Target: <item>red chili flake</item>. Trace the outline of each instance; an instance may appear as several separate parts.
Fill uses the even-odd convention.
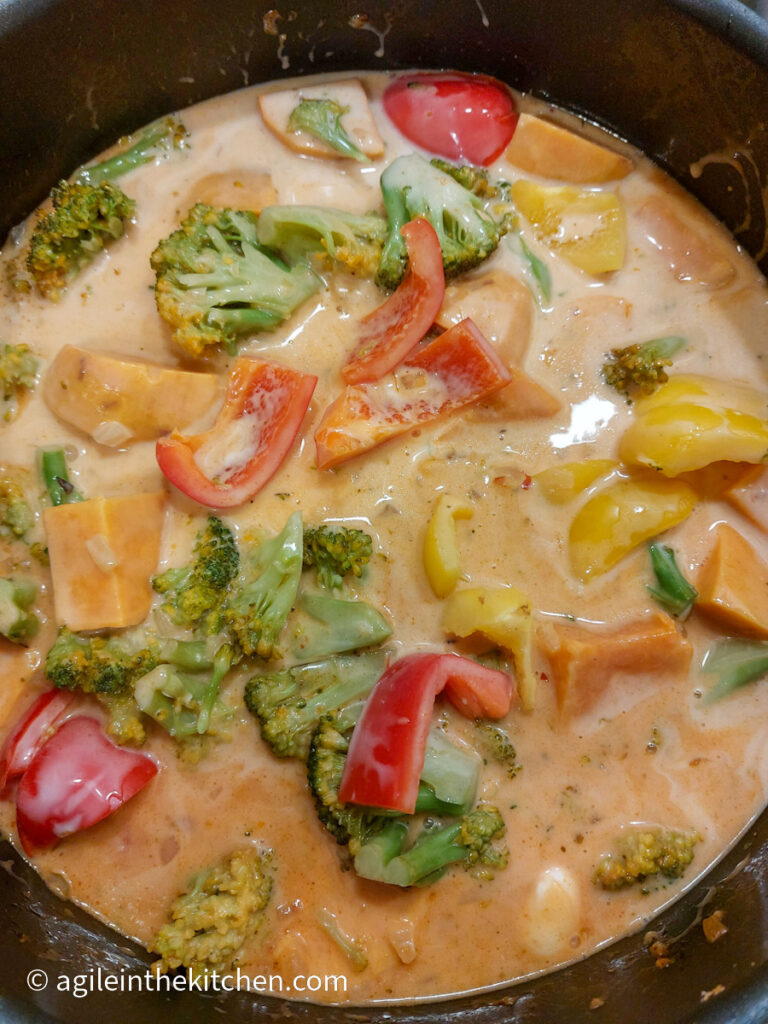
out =
[[[527,490],[531,487],[533,482],[531,477],[528,475],[526,475],[523,480],[521,484],[521,489]]]

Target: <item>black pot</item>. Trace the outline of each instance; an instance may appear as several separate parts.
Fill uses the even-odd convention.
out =
[[[768,173],[768,26],[734,0],[366,0],[305,0],[276,20],[277,35],[265,30],[266,1],[231,0],[0,0],[0,187],[0,238],[41,200],[55,181],[119,136],[163,113],[254,81],[326,70],[421,66],[482,70],[588,117],[645,150],[726,223],[768,274],[768,230],[764,197]],[[764,1024],[768,1019],[768,812],[707,877],[652,926],[669,941],[671,964],[658,967],[642,934],[624,940],[571,967],[501,992],[418,1006],[346,1010],[296,1004],[244,994],[93,992],[82,998],[57,990],[57,976],[82,976],[84,986],[98,987],[98,969],[122,977],[145,971],[149,956],[49,891],[6,843],[0,846],[0,896],[0,1020],[91,1022],[219,1022],[223,1013],[233,1020],[372,1021],[550,1024],[683,1024]],[[724,910],[729,932],[712,945],[706,941],[698,921],[715,907]],[[689,164],[718,149],[736,156],[742,173],[722,163],[711,165],[695,180]],[[27,982],[29,972],[43,970],[50,979],[44,991],[32,992]],[[515,907],[510,907],[509,928],[515,928]]]

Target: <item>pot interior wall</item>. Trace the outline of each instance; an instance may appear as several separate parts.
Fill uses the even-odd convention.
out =
[[[288,75],[345,69],[424,66],[482,70],[589,117],[645,150],[720,217],[767,273],[768,87],[768,32],[764,24],[732,0],[474,0],[394,0],[361,6],[352,0],[310,0],[265,19],[268,5],[250,0],[133,0],[7,0],[0,4],[0,44],[4,105],[0,128],[0,239],[43,198],[54,181],[121,135],[163,113],[245,84]],[[294,1005],[289,1015],[299,1021],[455,1020],[475,1024],[654,1020],[655,1024],[768,1020],[768,815],[764,816],[708,879],[655,924],[670,939],[672,964],[660,970],[637,935],[561,972],[502,992],[442,1005],[349,1012]],[[113,973],[144,971],[146,955],[49,892],[6,844],[1,844],[0,887],[5,927],[0,930],[0,1017],[5,1021],[69,1020],[101,1022],[119,1009],[120,1021],[219,1021],[223,1008],[232,1020],[285,1020],[285,1004],[251,996],[93,992],[81,1000],[53,988],[32,996],[24,979],[33,967],[73,976],[102,968]],[[710,946],[697,923],[709,893],[711,906],[725,910],[730,932]],[[689,165],[718,152],[730,162],[714,161],[693,179]],[[725,991],[706,998],[720,984]]]

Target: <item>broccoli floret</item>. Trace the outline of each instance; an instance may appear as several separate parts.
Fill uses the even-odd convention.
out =
[[[34,388],[39,364],[37,359],[26,344],[13,345],[5,344],[0,346],[0,394],[3,404],[2,419],[6,422],[11,422],[17,415],[19,408],[19,402],[23,395]]]
[[[507,199],[508,185],[490,181],[488,171],[484,168],[471,165],[456,165],[441,158],[433,158],[430,162],[433,167],[450,176],[463,187],[483,200],[492,199]]]
[[[372,540],[369,534],[361,530],[324,525],[314,528],[308,528],[304,530],[303,563],[305,567],[316,566],[318,579],[321,584],[331,589],[340,587],[344,576],[350,573],[359,578],[371,557],[372,551]]]
[[[262,736],[276,756],[307,759],[312,732],[322,717],[366,696],[374,686],[384,669],[386,660],[383,654],[375,652],[356,656],[352,655],[333,657],[321,662],[294,667],[283,671],[257,675],[247,682],[245,689],[245,704],[249,711],[258,718]]]
[[[186,628],[197,628],[207,635],[218,632],[221,626],[225,598],[230,585],[237,574],[240,562],[238,549],[233,533],[223,521],[214,516],[209,516],[205,527],[197,535],[190,565],[180,568],[173,568],[153,578],[152,585],[157,592],[168,596],[161,608],[171,621]]]
[[[258,236],[261,243],[278,251],[291,261],[302,261],[315,254],[323,254],[353,272],[373,277],[378,266],[384,242],[387,236],[387,221],[377,214],[356,215],[337,209],[297,205],[269,206],[261,211],[258,222]]]
[[[161,959],[152,966],[159,974],[182,966],[192,971],[194,976],[206,978],[208,971],[230,970],[237,961],[245,943],[254,936],[264,919],[272,891],[272,879],[268,857],[251,849],[235,851],[224,863],[200,873],[191,882],[187,892],[177,897],[172,906],[169,923],[164,924],[150,946],[150,950],[160,954]]]
[[[40,216],[32,232],[26,265],[42,295],[51,300],[57,300],[70,282],[110,243],[123,235],[127,223],[133,215],[135,204],[116,185],[106,182],[97,185],[62,182],[51,191],[52,210]]]
[[[392,627],[377,609],[363,601],[342,600],[322,594],[302,594],[298,601],[296,616],[292,623],[292,654],[297,660],[312,661],[382,643],[392,634]]]
[[[485,759],[493,761],[504,768],[509,778],[514,778],[523,768],[518,761],[515,748],[508,735],[499,727],[485,720],[479,719],[475,722],[480,749]]]
[[[156,273],[155,293],[159,314],[173,329],[174,340],[191,355],[200,356],[208,347],[223,344],[234,354],[240,335],[273,329],[320,287],[320,279],[305,265],[288,266],[259,244],[257,230],[258,217],[252,212],[215,208],[198,203],[191,209],[179,228],[159,244],[151,256],[151,264]]]
[[[346,843],[354,856],[369,839],[393,820],[390,812],[340,802],[338,793],[349,743],[350,725],[327,714],[320,719],[312,735],[307,762],[307,777],[319,819],[341,845]],[[433,731],[429,736],[425,762],[416,802],[415,813],[457,817],[466,813],[473,804],[479,775],[477,761],[456,747],[440,734]]]
[[[145,737],[140,710],[134,696],[134,684],[159,664],[167,663],[186,669],[199,670],[213,668],[214,661],[204,642],[164,640],[139,629],[112,636],[83,636],[62,627],[46,658],[45,675],[56,687],[82,691],[98,698],[110,715],[107,731],[119,742],[142,743]]]
[[[135,700],[132,693],[118,694],[100,693],[96,695],[100,704],[107,710],[108,718],[105,731],[120,745],[142,745],[146,738],[146,732],[142,719],[142,713]]]
[[[85,693],[123,695],[130,693],[133,683],[142,675],[151,670],[157,662],[158,652],[155,646],[140,634],[126,634],[122,636],[83,636],[61,627],[56,640],[46,656],[45,675],[57,688],[81,689]]]
[[[29,580],[19,580],[0,577],[0,635],[14,643],[24,645],[37,632],[39,625],[37,617],[29,610],[34,601],[37,591],[37,584]]]
[[[445,275],[451,277],[472,269],[491,255],[510,225],[508,217],[497,222],[486,209],[480,198],[442,170],[414,154],[399,158],[387,167],[381,178],[381,186],[388,219],[389,235],[384,247],[377,275],[377,284],[393,290],[399,284],[406,270],[407,254],[401,230],[404,224],[418,216],[425,217],[435,229],[441,245]]]
[[[288,130],[293,133],[306,132],[323,142],[342,155],[363,163],[371,163],[370,159],[355,145],[341,123],[341,118],[349,111],[349,107],[343,107],[334,100],[326,99],[304,99],[292,111],[288,120]]]
[[[186,145],[189,134],[183,123],[175,116],[166,116],[152,123],[136,134],[133,144],[105,160],[96,164],[82,168],[73,176],[77,183],[96,185],[112,180],[174,149],[183,149]],[[130,136],[120,141],[124,144],[130,142],[134,137]]]
[[[371,880],[404,887],[431,884],[440,878],[450,864],[463,861],[466,867],[478,872],[484,877],[491,878],[493,872],[505,868],[508,861],[508,852],[505,846],[498,843],[505,833],[505,824],[498,810],[490,805],[481,805],[457,822],[446,824],[429,822],[410,848],[404,849],[409,826],[402,820],[394,820],[362,845],[354,857],[354,867],[357,874]]]
[[[593,879],[594,883],[607,890],[615,890],[637,883],[643,883],[647,877],[660,874],[668,878],[680,878],[694,858],[694,847],[701,839],[699,833],[665,829],[632,830],[620,836],[614,844],[614,852],[603,855],[596,869]]]
[[[23,471],[4,467],[0,473],[0,537],[13,540],[23,540],[35,524],[34,512],[26,499],[24,483],[25,476]]]
[[[220,736],[233,711],[218,698],[220,684],[232,665],[232,647],[224,643],[213,658],[210,674],[185,672],[170,664],[160,664],[139,679],[134,688],[135,701],[141,710],[152,717],[173,737],[180,740],[207,734]]]
[[[273,655],[278,637],[295,602],[302,568],[302,524],[301,513],[297,511],[291,515],[280,533],[248,551],[241,561],[241,571],[233,586],[233,594],[225,611],[225,622],[227,630],[245,656],[257,655],[266,660]]]
[[[678,336],[666,336],[639,344],[635,344],[619,349],[612,349],[610,355],[603,365],[602,372],[606,383],[625,396],[628,401],[639,395],[649,395],[669,379],[665,368],[672,365],[672,357],[686,345],[686,339]]]

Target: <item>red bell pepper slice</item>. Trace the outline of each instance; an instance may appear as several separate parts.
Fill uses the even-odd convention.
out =
[[[54,726],[59,720],[76,697],[72,692],[52,689],[40,695],[21,717],[7,737],[0,752],[0,794],[4,791],[9,782],[22,775],[52,731]]]
[[[41,748],[21,778],[16,797],[18,835],[25,851],[31,855],[35,850],[51,846],[64,837],[90,827],[113,813],[143,788],[157,774],[158,766],[149,756],[118,747],[105,736],[98,721],[89,717],[79,716],[67,720]]]
[[[469,659],[455,654],[416,653],[398,660],[383,673],[370,695],[352,735],[339,790],[339,800],[408,813],[414,813],[420,776],[424,765],[427,738],[435,699],[443,690],[457,709],[467,717],[501,718],[509,711],[515,690],[513,681],[506,673],[484,667]]]
[[[187,496],[210,508],[228,508],[242,504],[254,496],[271,478],[285,459],[303,420],[317,382],[317,377],[257,359],[238,358],[233,365],[223,405],[212,428],[198,435],[184,437],[175,431],[168,437],[158,439],[155,456],[165,477]]]
[[[402,226],[401,233],[405,239],[409,262],[405,277],[392,295],[381,305],[361,321],[358,345],[341,371],[345,384],[355,384],[378,379],[398,365],[422,339],[433,325],[443,302],[445,283],[441,247],[435,230],[425,218],[419,217]]]
[[[315,434],[318,469],[331,468],[413,428],[448,415],[501,389],[512,379],[509,371],[472,321],[467,318],[416,350],[395,372],[376,382],[350,386],[327,408]]]
[[[431,152],[453,160],[466,160],[473,164],[487,166],[499,157],[512,138],[519,116],[512,95],[503,84],[489,76],[453,73],[418,73],[400,77],[386,89],[383,98],[384,110],[401,133],[412,142]]]

